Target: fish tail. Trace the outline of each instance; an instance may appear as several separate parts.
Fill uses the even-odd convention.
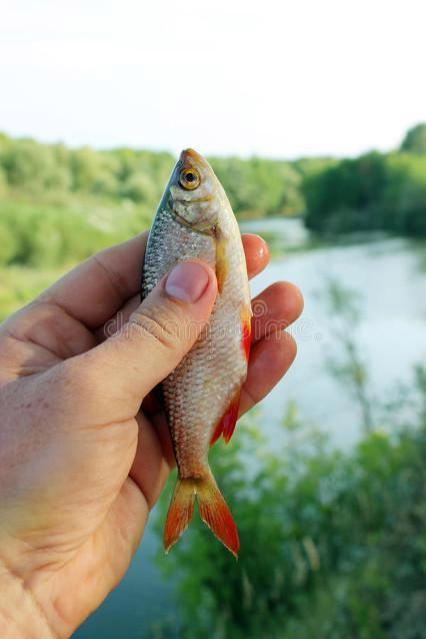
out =
[[[200,517],[212,531],[215,535],[237,559],[240,545],[237,529],[231,513],[221,493],[210,470],[208,475],[200,481],[197,491],[197,499]]]
[[[210,471],[202,478],[178,479],[169,509],[164,532],[164,545],[166,552],[177,541],[188,526],[192,517],[195,497],[196,497],[201,518],[215,535],[236,558],[238,557],[239,545],[238,532],[231,513],[219,489],[213,476]]]
[[[194,507],[194,503],[196,492],[196,480],[189,478],[182,479],[178,477],[174,492],[172,498],[167,515],[164,531],[163,540],[166,553],[170,550],[171,546],[176,543],[188,526],[192,518]]]

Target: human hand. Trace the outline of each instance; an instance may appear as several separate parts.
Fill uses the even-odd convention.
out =
[[[139,543],[150,509],[157,499],[174,462],[165,416],[149,392],[172,370],[191,347],[210,313],[216,294],[215,274],[206,266],[194,263],[176,268],[185,270],[185,284],[177,280],[179,273],[173,270],[174,287],[164,281],[139,305],[140,269],[147,237],[145,233],[121,245],[109,249],[81,264],[0,327],[0,636],[28,639],[68,637],[121,580]],[[298,317],[302,309],[302,297],[293,285],[281,282],[268,287],[256,300],[266,311],[253,319],[253,342],[248,375],[241,397],[241,413],[263,398],[285,373],[296,355],[294,340],[281,331]],[[248,234],[243,238],[250,277],[258,273],[267,265],[268,253],[264,241]],[[198,325],[198,330],[184,330]]]

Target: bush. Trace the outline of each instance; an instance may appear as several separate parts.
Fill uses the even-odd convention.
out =
[[[116,222],[112,230],[97,222],[91,212],[64,206],[39,205],[8,201],[0,202],[0,265],[17,264],[36,266],[55,266],[72,263],[84,259],[93,253],[116,241],[123,239],[131,233],[125,233],[125,226]]]

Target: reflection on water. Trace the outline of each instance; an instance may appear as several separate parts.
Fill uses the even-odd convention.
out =
[[[309,240],[309,233],[303,224],[301,220],[297,218],[284,220],[272,218],[267,219],[247,221],[240,224],[242,232],[249,232],[261,234],[269,243],[274,253],[288,249],[300,248],[307,244]]]
[[[263,403],[263,428],[273,437],[277,430],[275,426],[282,415],[288,400],[295,400],[303,417],[318,424],[332,434],[335,445],[348,446],[356,439],[359,418],[350,396],[343,393],[340,385],[329,375],[325,363],[328,355],[335,347],[331,319],[327,314],[321,292],[330,278],[338,281],[346,288],[358,291],[363,302],[361,321],[355,330],[371,375],[371,394],[380,399],[397,380],[408,379],[413,363],[426,360],[426,271],[420,267],[425,254],[409,241],[400,239],[381,239],[372,242],[294,252],[273,260],[270,266],[251,285],[254,294],[278,279],[290,280],[301,288],[305,297],[305,310],[303,316],[291,330],[298,343],[299,351],[298,358],[286,377]],[[156,549],[156,539],[149,525],[147,535],[124,580],[96,614],[74,635],[78,639],[112,639],[121,636],[131,639],[153,637],[159,619],[172,618],[175,611],[170,586],[159,574],[151,558]],[[266,233],[273,233],[283,245],[288,243],[293,248],[306,242],[306,235],[299,221],[267,220]],[[244,230],[262,233],[265,221],[244,224]]]

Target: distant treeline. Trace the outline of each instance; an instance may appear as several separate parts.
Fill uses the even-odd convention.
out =
[[[357,231],[385,230],[393,233],[414,236],[426,236],[426,124],[420,124],[408,131],[399,150],[386,154],[372,152],[353,159],[344,159],[331,166],[321,167],[319,171],[305,176],[302,185],[302,191],[305,201],[305,220],[307,227],[317,232],[336,234]]]
[[[57,266],[82,259],[105,246],[118,241],[149,227],[175,161],[170,153],[121,148],[108,151],[96,151],[90,148],[71,149],[61,144],[42,144],[30,139],[15,139],[0,133],[0,265],[23,264],[34,266]],[[302,160],[296,163],[283,162],[254,158],[249,160],[229,159],[212,159],[212,163],[229,196],[235,212],[240,217],[255,217],[289,215],[302,212],[305,207],[300,185],[310,171],[329,164],[328,160]]]
[[[71,149],[62,144],[42,144],[29,138],[15,139],[0,133],[0,265],[25,264],[32,266],[58,266],[80,260],[105,246],[118,241],[149,227],[176,159],[170,153],[122,148],[106,151],[96,151],[88,147]],[[292,163],[255,158],[244,160],[237,158],[212,158],[212,163],[230,198],[234,211],[241,218],[301,214],[305,207],[301,184],[310,173],[331,165],[333,161],[325,159],[307,159]]]
[[[106,151],[96,151],[88,147],[71,149],[62,144],[42,144],[28,138],[15,139],[0,133],[0,264],[58,265],[81,259],[100,248],[149,226],[175,160],[170,153],[122,148]],[[387,154],[373,152],[355,159],[308,158],[291,162],[256,158],[209,158],[229,197],[238,218],[303,215],[309,229],[324,234],[336,234],[361,230],[381,230],[410,235],[426,236],[426,125],[419,125],[407,133],[400,150]]]
[[[355,159],[344,160],[329,168],[305,179],[303,185],[303,191],[306,201],[306,211],[305,222],[309,229],[322,233],[338,234],[356,231],[372,231],[383,230],[402,235],[417,236],[426,236],[426,156],[397,152],[386,155],[373,152]]]
[[[88,147],[71,149],[61,144],[42,144],[30,139],[13,139],[4,134],[0,134],[0,195],[10,190],[32,195],[51,194],[88,195],[120,202],[126,200],[147,207],[154,213],[176,158],[169,153],[121,148],[105,151],[96,151]],[[325,168],[330,164],[329,160],[308,159],[295,162],[278,161],[256,158],[244,160],[237,158],[211,158],[211,162],[229,197],[237,215],[257,217],[283,215],[301,213],[305,207],[301,186],[302,181],[312,169],[317,170],[319,164]]]

